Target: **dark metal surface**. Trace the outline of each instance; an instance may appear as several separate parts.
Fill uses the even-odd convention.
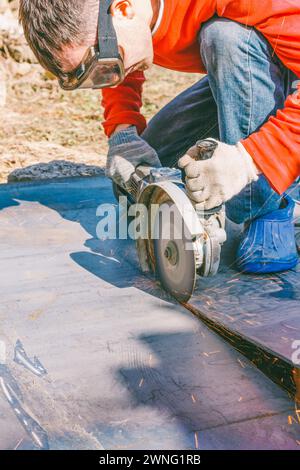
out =
[[[38,184],[0,186],[0,238],[1,292],[0,315],[0,448],[98,449],[165,449],[199,448],[204,449],[299,449],[299,425],[292,400],[243,357],[186,310],[164,294],[154,280],[141,275],[137,262],[134,243],[125,241],[100,241],[95,236],[97,222],[96,209],[99,204],[114,201],[109,181],[101,178],[72,180]],[[233,296],[227,298],[237,310],[239,305]],[[209,300],[207,291],[202,300]],[[224,291],[228,288],[223,277]]]
[[[294,394],[295,388],[292,372],[294,368],[300,370],[300,365],[295,364],[292,360],[295,342],[300,340],[300,266],[287,272],[265,275],[252,275],[239,273],[234,266],[235,255],[241,229],[233,224],[227,223],[228,241],[223,248],[220,269],[217,276],[200,280],[197,284],[197,288],[190,302],[189,307],[213,328],[221,334],[274,380]]]

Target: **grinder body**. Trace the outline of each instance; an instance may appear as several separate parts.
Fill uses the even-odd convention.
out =
[[[172,168],[160,168],[138,167],[132,176],[128,186],[124,189],[114,187],[115,196],[127,194],[130,204],[135,203],[145,205],[147,209],[144,214],[141,223],[147,227],[147,236],[137,239],[137,250],[141,267],[144,272],[150,271],[154,272],[164,288],[180,301],[184,303],[188,301],[192,294],[198,277],[205,277],[215,275],[218,271],[222,244],[226,241],[225,222],[225,210],[223,206],[207,211],[191,201],[186,190],[182,171]],[[211,157],[215,149],[215,141],[204,140],[197,143],[198,148],[197,159],[207,159]]]

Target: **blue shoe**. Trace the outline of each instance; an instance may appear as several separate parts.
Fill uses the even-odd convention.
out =
[[[295,232],[293,222],[293,214],[295,203],[290,197],[285,196],[283,201],[286,203],[286,206],[277,210],[260,217],[252,221],[244,234],[238,249],[236,263],[239,270],[248,273],[267,273],[278,272],[294,268],[297,265],[298,257],[295,239]]]

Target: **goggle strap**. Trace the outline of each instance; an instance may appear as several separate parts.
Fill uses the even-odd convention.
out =
[[[105,59],[110,58],[119,58],[119,53],[117,40],[117,36],[113,25],[112,16],[109,11],[113,0],[99,0],[99,10],[98,33],[98,39],[100,59],[101,58]]]

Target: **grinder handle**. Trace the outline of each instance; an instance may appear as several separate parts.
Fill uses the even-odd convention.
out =
[[[206,140],[201,140],[197,141],[195,147],[190,150],[191,158],[192,158],[197,161],[211,159],[219,143],[214,140],[208,139],[204,139]]]
[[[141,165],[137,167],[136,168],[135,173],[138,177],[143,178],[144,178],[150,175],[150,170],[151,172],[152,167],[148,165]]]
[[[196,142],[195,146],[191,148],[188,152],[189,156],[196,161],[205,160],[212,158],[213,154],[219,144],[216,141],[208,139],[204,139],[206,140],[200,140]],[[182,174],[182,181],[185,182],[186,175],[184,169],[181,170]]]
[[[217,141],[210,139],[206,139],[197,141],[196,145],[190,149],[188,153],[192,159],[196,161],[200,161],[207,160],[211,159],[218,145]],[[205,216],[209,216],[213,214],[221,211],[222,205],[215,208],[205,211]],[[186,176],[184,170],[182,170],[182,180],[185,181]]]

